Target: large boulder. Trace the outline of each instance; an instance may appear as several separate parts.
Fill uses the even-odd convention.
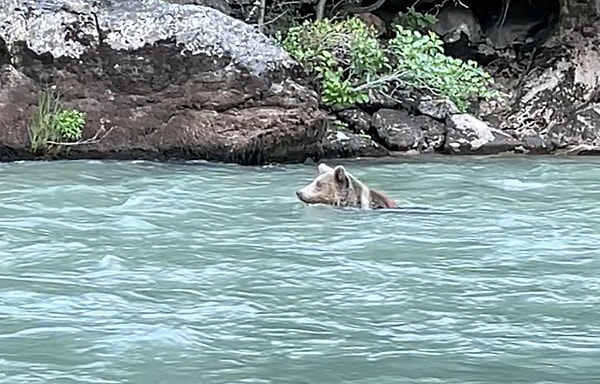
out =
[[[413,150],[423,152],[431,152],[441,148],[443,146],[445,134],[445,128],[443,124],[428,116],[422,115],[416,116],[409,114],[406,110],[382,109],[373,115],[373,126],[380,141],[384,143],[386,147],[393,151],[409,151]]]
[[[468,154],[487,155],[513,151],[523,144],[510,135],[496,128],[490,126],[485,122],[469,114],[455,114],[447,117],[447,134],[444,148],[447,153],[452,154]]]
[[[62,156],[74,158],[166,159],[201,159],[248,164],[301,161],[317,152],[326,131],[323,113],[319,110],[317,94],[301,83],[300,67],[285,52],[252,27],[207,6],[172,3],[160,0],[110,1],[107,6],[85,1],[46,1],[0,0],[0,86],[0,159],[7,160],[29,157],[28,127],[36,110],[38,92],[47,86],[55,86],[65,106],[85,112],[87,117],[82,137],[87,144],[71,146]]]
[[[323,141],[320,153],[317,157],[324,159],[347,158],[367,158],[384,157],[390,155],[390,151],[372,139],[369,135],[365,134],[356,133],[347,129],[341,129],[329,129]]]

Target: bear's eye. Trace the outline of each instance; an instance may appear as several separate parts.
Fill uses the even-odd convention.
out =
[[[321,189],[322,185],[322,182],[318,181],[316,184],[316,187],[319,189]]]

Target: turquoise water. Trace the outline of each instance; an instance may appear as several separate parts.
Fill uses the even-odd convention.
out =
[[[430,208],[404,212],[365,212],[304,205],[297,201],[293,192],[316,176],[316,165],[303,165],[259,168],[198,164],[164,164],[113,162],[69,162],[0,164],[0,383],[308,383],[410,383],[429,384],[570,383],[593,384],[600,380],[600,159],[520,158],[511,159],[443,158],[391,164],[347,163],[348,171],[409,207]]]

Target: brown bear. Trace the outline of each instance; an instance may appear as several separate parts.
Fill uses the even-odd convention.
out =
[[[334,168],[332,168],[322,163],[318,165],[319,175],[308,185],[296,192],[298,199],[303,202],[309,204],[324,204],[339,207],[352,207],[364,209],[398,208],[397,202],[388,198],[382,193],[374,190],[370,190],[367,186],[350,174],[343,166],[339,165]]]

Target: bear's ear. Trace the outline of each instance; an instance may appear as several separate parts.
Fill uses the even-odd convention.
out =
[[[328,172],[333,170],[332,169],[332,168],[325,164],[326,163],[322,163],[318,165],[318,170],[319,174],[323,174]]]
[[[337,184],[344,187],[349,183],[345,168],[342,165],[335,167],[334,172],[334,179]]]

